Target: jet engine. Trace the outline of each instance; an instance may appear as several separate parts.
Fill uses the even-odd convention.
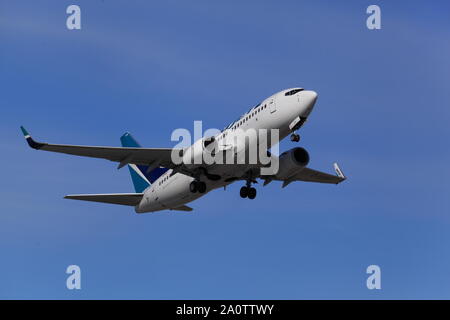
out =
[[[206,163],[211,162],[218,148],[218,144],[214,136],[206,137],[202,139],[197,140],[193,145],[186,149],[183,153],[183,163],[188,167],[195,167]]]
[[[202,142],[203,152],[207,152],[209,154],[214,155],[218,148],[218,144],[214,136],[209,137],[205,138],[204,138]]]
[[[282,179],[286,179],[290,177],[308,165],[310,159],[309,154],[305,149],[300,147],[297,147],[284,152],[280,155],[279,160],[279,169],[277,175],[276,173],[277,178]]]

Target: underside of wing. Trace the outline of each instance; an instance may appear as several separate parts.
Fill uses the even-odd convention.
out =
[[[67,199],[82,200],[86,201],[99,202],[113,204],[132,206],[135,206],[139,204],[143,196],[143,193],[118,193],[114,194],[84,194],[68,195],[63,198]]]
[[[145,148],[123,147],[86,146],[74,145],[52,144],[39,142],[35,141],[23,127],[21,128],[26,140],[30,147],[35,149],[80,156],[99,158],[117,162],[120,162],[119,167],[122,167],[129,163],[141,165],[149,165],[154,168],[160,166],[169,168],[173,166],[171,159],[172,152],[181,152],[181,149],[161,148]]]
[[[291,183],[295,181],[313,182],[320,183],[333,184],[337,184],[345,180],[346,180],[346,176],[345,176],[340,168],[337,163],[334,163],[334,167],[336,175],[331,174],[319,171],[305,167],[286,179],[280,179],[275,176],[271,178],[266,179],[265,185],[272,180],[279,180],[283,181],[282,187],[285,187]]]
[[[299,172],[292,177],[291,179],[295,181],[316,182],[320,183],[324,183],[337,184],[345,180],[345,177],[342,177],[335,175],[330,174],[312,169],[308,168],[304,168]]]

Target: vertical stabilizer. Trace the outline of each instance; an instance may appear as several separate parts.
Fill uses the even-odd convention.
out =
[[[149,166],[142,165],[128,164],[129,169],[133,184],[137,193],[143,192],[150,184],[157,180],[161,175],[165,173],[168,169],[158,167],[148,172]],[[141,147],[139,143],[133,138],[131,134],[128,132],[121,136],[120,140],[123,147],[137,148]]]

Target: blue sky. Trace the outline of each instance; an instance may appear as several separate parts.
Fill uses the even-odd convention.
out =
[[[449,3],[442,1],[204,1],[1,1],[0,6],[0,82],[1,200],[0,229],[0,299],[80,299],[383,299],[450,298],[450,232],[449,171],[450,39]],[[34,151],[26,146],[18,126],[23,125],[38,139],[59,143],[119,146],[119,135],[128,130],[146,147],[171,147],[170,135],[174,128],[193,128],[193,120],[202,120],[205,128],[222,128],[264,98],[280,90],[298,85],[318,92],[319,99],[308,123],[303,128],[301,145],[311,153],[311,167],[332,172],[331,162],[338,160],[349,179],[339,186],[295,183],[282,190],[278,183],[258,187],[258,197],[253,202],[239,198],[239,183],[192,203],[193,214],[166,212],[136,216],[132,208],[64,200],[62,196],[72,193],[133,192],[127,169],[118,170],[113,162]],[[370,31],[365,27],[366,9],[369,4],[379,4],[382,11],[382,30]],[[72,263],[82,267],[82,290],[67,291],[65,268]],[[65,25],[67,5],[78,4],[82,11],[82,30],[68,31]],[[373,263],[382,267],[382,290],[367,290],[365,269]],[[295,145],[285,140],[279,149],[286,150]]]

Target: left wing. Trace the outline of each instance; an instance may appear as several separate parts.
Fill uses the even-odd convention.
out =
[[[347,179],[340,168],[337,163],[334,163],[334,168],[337,175],[334,175],[312,169],[305,167],[295,174],[287,179],[283,180],[283,188],[289,184],[295,181],[315,182],[319,183],[338,184],[343,181]],[[281,180],[276,178],[275,178],[272,180]]]
[[[20,127],[26,140],[30,147],[35,149],[80,156],[105,159],[112,161],[119,162],[119,168],[120,168],[130,163],[149,166],[154,169],[159,166],[170,168],[174,167],[171,157],[172,152],[181,152],[182,149],[160,148],[143,148],[121,147],[86,146],[53,144],[37,142],[31,137],[24,127]]]

